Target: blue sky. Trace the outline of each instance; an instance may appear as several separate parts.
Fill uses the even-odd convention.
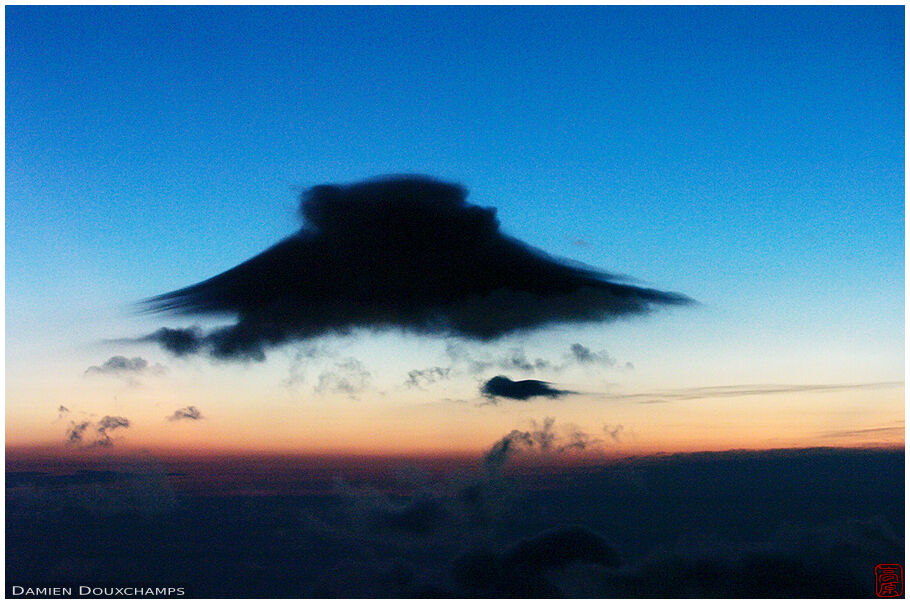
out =
[[[155,320],[129,314],[130,302],[201,280],[237,264],[298,228],[295,197],[306,187],[391,173],[424,173],[465,184],[475,204],[495,206],[505,231],[545,250],[696,298],[702,306],[665,312],[640,321],[539,334],[522,342],[552,353],[581,338],[635,364],[636,374],[603,377],[612,384],[636,380],[651,387],[760,383],[847,383],[904,379],[904,7],[523,7],[268,7],[17,7],[6,7],[6,277],[8,402],[28,413],[50,372],[78,372],[120,351],[97,344],[103,339],[142,334]]]

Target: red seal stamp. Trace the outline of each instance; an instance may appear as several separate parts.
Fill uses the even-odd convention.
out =
[[[899,597],[903,596],[903,570],[901,564],[880,564],[875,567],[875,585],[877,597]]]

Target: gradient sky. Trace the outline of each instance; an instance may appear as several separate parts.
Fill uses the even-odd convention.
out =
[[[8,446],[62,446],[70,422],[110,415],[128,417],[132,426],[113,433],[116,449],[423,452],[480,451],[510,430],[550,416],[604,441],[604,451],[615,453],[904,443],[904,7],[523,7],[206,7],[6,7],[6,437]],[[134,315],[131,303],[194,283],[234,266],[299,228],[296,212],[298,193],[313,184],[350,182],[388,173],[422,173],[465,184],[474,204],[496,207],[503,231],[548,252],[631,277],[650,287],[685,293],[701,304],[603,325],[561,326],[484,345],[391,333],[320,339],[316,357],[294,360],[303,345],[272,351],[266,363],[216,363],[204,358],[174,359],[151,345],[110,343],[161,327],[198,324],[191,318]],[[479,406],[478,384],[498,372],[515,379],[543,379],[581,395]],[[494,362],[518,350],[566,369],[531,372],[494,369],[475,374],[446,355],[447,345],[460,345],[463,355]],[[352,394],[319,387],[321,377],[349,359],[357,360],[370,377]],[[113,356],[139,357],[167,368],[126,377],[85,372]],[[417,389],[406,385],[409,370],[453,366],[451,379]],[[616,362],[573,365],[568,350],[576,342]],[[205,419],[170,421],[164,418],[188,404],[199,408]]]

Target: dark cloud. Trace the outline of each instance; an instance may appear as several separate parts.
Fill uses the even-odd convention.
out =
[[[483,396],[490,398],[500,397],[518,400],[527,400],[534,397],[558,398],[570,394],[575,394],[571,391],[555,389],[547,382],[536,380],[524,380],[514,381],[502,375],[489,379],[481,386],[480,391]]]
[[[72,421],[65,437],[66,443],[72,446],[87,447],[109,447],[114,444],[109,432],[122,428],[128,428],[130,424],[129,419],[118,416],[104,416],[101,420],[94,422],[85,421],[78,423]]]
[[[352,358],[348,358],[334,365],[333,369],[320,374],[315,389],[316,393],[341,393],[352,395],[359,393],[368,386],[371,376],[370,372],[365,369],[359,360]]]
[[[200,411],[197,407],[191,405],[177,410],[167,418],[170,421],[176,421],[184,419],[189,420],[199,420],[203,418]]]
[[[435,366],[429,368],[418,370],[412,370],[408,372],[408,378],[405,383],[409,387],[419,387],[435,383],[439,381],[449,379],[452,368]]]
[[[561,261],[502,233],[493,209],[467,204],[465,188],[417,176],[379,179],[345,186],[325,185],[314,187],[302,195],[300,211],[306,225],[297,233],[237,267],[195,285],[146,300],[143,309],[191,314],[235,314],[237,322],[204,335],[189,330],[160,330],[144,338],[156,341],[175,354],[187,354],[206,348],[217,357],[261,360],[267,347],[357,328],[383,329],[395,327],[420,334],[442,334],[489,341],[510,333],[561,323],[604,321],[648,312],[659,306],[691,303],[684,295],[623,284],[613,275]]]

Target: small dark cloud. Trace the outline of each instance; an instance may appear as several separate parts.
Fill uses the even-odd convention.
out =
[[[615,365],[616,361],[604,351],[597,353],[593,352],[587,347],[579,343],[573,343],[570,347],[570,352],[572,359],[581,364],[599,364],[609,366]]]
[[[115,356],[110,358],[100,366],[91,366],[84,372],[87,374],[96,373],[143,372],[148,366],[148,362],[144,359],[140,357],[136,357],[129,359],[123,356]]]
[[[560,260],[501,232],[495,209],[470,205],[465,188],[426,177],[410,176],[379,179],[345,186],[322,185],[303,193],[299,210],[305,223],[300,231],[236,267],[200,283],[144,301],[145,311],[191,314],[234,314],[237,322],[202,335],[199,331],[162,329],[140,339],[157,342],[178,356],[206,349],[217,358],[263,360],[266,349],[290,342],[363,328],[373,329],[400,328],[417,334],[440,334],[487,341],[512,333],[563,323],[601,322],[650,312],[658,306],[690,304],[691,300],[684,295],[629,285],[614,275]]]
[[[542,370],[550,367],[551,363],[545,359],[537,358],[533,361],[528,358],[524,350],[517,348],[513,348],[508,356],[500,360],[498,364],[500,368],[508,370],[519,370],[527,372],[532,372],[536,370]]]
[[[101,420],[94,422],[85,421],[77,423],[72,422],[65,436],[65,442],[71,446],[86,447],[108,447],[113,446],[113,440],[108,433],[121,428],[128,428],[130,424],[129,419],[119,416],[104,416]]]
[[[452,369],[448,367],[443,367],[436,366],[418,370],[412,370],[408,372],[408,377],[405,383],[409,388],[426,386],[443,380],[447,380],[450,376]]]
[[[334,369],[323,372],[319,376],[315,391],[320,394],[329,393],[341,393],[352,395],[359,393],[369,385],[371,374],[363,366],[359,360],[352,358],[348,358],[334,365]]]
[[[99,430],[105,430],[123,427],[129,427],[129,420],[125,418],[117,416],[104,416],[98,423]]]
[[[71,422],[71,426],[66,434],[65,439],[68,444],[75,445],[81,445],[83,440],[83,433],[91,426],[90,422],[85,421],[79,423]]]
[[[147,360],[141,357],[128,358],[124,356],[118,355],[110,358],[101,365],[91,366],[85,370],[84,375],[104,375],[129,378],[135,375],[146,374],[152,374],[159,375],[166,372],[166,368],[160,364],[150,365]]]
[[[491,399],[499,397],[517,400],[527,400],[534,397],[558,398],[575,393],[571,391],[555,389],[547,382],[536,380],[523,380],[515,381],[500,375],[490,379],[482,385],[480,391],[482,395]]]
[[[177,410],[167,418],[169,421],[188,420],[199,420],[203,418],[200,411],[197,407],[191,405]]]
[[[66,407],[62,405],[61,404],[58,408],[58,411],[60,414],[64,414],[69,413],[69,409]]]

